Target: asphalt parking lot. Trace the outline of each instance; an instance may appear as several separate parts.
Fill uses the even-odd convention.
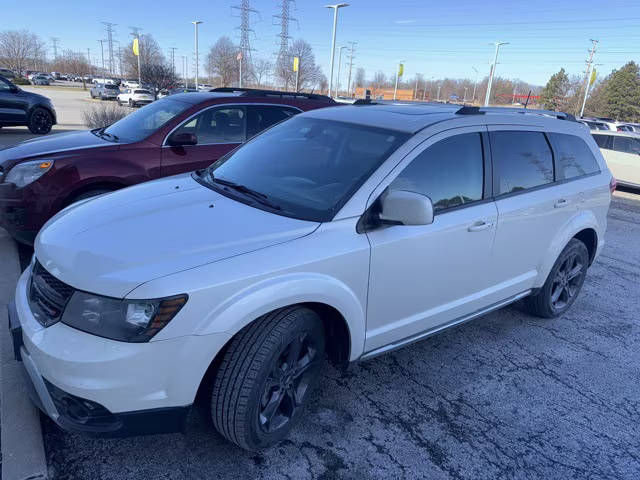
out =
[[[262,453],[247,453],[225,442],[199,413],[193,412],[185,433],[114,440],[100,440],[62,432],[51,422],[43,418],[43,432],[49,472],[55,479],[180,479],[203,478],[317,479],[410,478],[449,479],[640,479],[640,332],[639,321],[640,290],[640,195],[618,192],[610,211],[605,250],[590,270],[580,298],[563,318],[549,321],[527,316],[515,305],[383,357],[365,363],[346,373],[329,368],[303,422],[282,445]]]

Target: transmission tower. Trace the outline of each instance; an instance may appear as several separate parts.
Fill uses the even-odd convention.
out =
[[[106,26],[107,37],[108,51],[108,59],[109,73],[113,75],[114,69],[114,61],[113,38],[113,28],[117,24],[108,22],[100,22]]]
[[[59,38],[60,37],[51,37],[52,45],[53,43],[54,56],[54,60],[56,60],[58,56],[57,53],[57,49]]]
[[[175,74],[175,52],[177,49],[177,47],[170,47],[169,46],[171,63],[172,67],[172,70]]]
[[[242,56],[242,65],[251,64],[250,59],[252,49],[250,45],[250,33],[254,33],[251,27],[251,14],[255,14],[259,15],[259,12],[255,9],[251,8],[249,0],[241,0],[240,5],[232,6],[232,9],[238,11],[241,22],[238,28],[240,31],[240,42],[239,49]]]
[[[278,62],[287,57],[290,37],[289,32],[289,26],[290,22],[297,22],[297,20],[289,15],[291,10],[290,6],[295,3],[295,0],[280,0],[279,6],[281,10],[280,15],[273,15],[274,23],[276,25],[280,25],[280,33],[276,35],[277,41],[275,42],[279,45],[279,49],[277,53],[277,58]]]

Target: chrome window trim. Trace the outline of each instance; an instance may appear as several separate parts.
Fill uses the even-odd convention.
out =
[[[169,137],[178,129],[190,121],[196,116],[210,109],[233,107],[265,106],[282,107],[290,108],[298,111],[298,113],[303,113],[304,111],[297,107],[291,105],[272,103],[229,103],[225,104],[218,104],[212,105],[196,112],[191,115],[178,125],[171,130],[165,137],[162,143],[162,148],[169,147],[173,147],[167,143]],[[227,142],[199,143],[193,146],[225,145],[240,145],[246,142],[246,138],[243,142]],[[246,134],[246,124],[245,126],[245,136]]]

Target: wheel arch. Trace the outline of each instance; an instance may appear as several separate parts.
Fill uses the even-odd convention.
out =
[[[589,266],[593,262],[602,243],[601,235],[598,234],[600,227],[594,214],[589,211],[583,211],[571,218],[559,232],[552,242],[547,254],[540,267],[538,278],[534,287],[541,287],[546,280],[556,260],[571,239],[576,238],[585,243],[589,253]]]
[[[90,183],[86,184],[74,190],[66,195],[61,205],[61,208],[65,208],[74,202],[72,201],[80,195],[93,190],[108,190],[113,191],[121,189],[129,186],[128,184],[111,181],[96,181],[98,182]]]

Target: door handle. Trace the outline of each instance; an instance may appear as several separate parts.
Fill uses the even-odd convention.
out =
[[[474,222],[472,225],[468,227],[468,231],[470,232],[474,232],[486,230],[492,227],[493,224],[490,222],[486,222],[481,220],[481,221]]]
[[[554,205],[554,208],[561,208],[567,206],[569,203],[569,201],[565,199],[560,199],[556,201]]]

